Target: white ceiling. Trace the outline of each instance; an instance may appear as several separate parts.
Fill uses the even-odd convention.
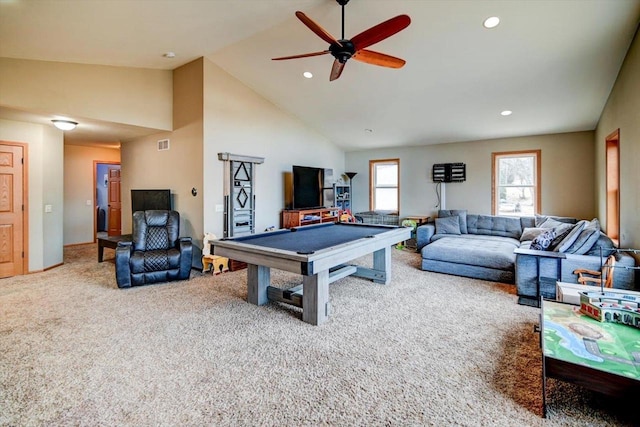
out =
[[[137,67],[172,69],[203,55],[267,98],[347,150],[436,143],[587,130],[594,129],[640,19],[640,0],[522,0],[500,1],[466,0],[352,0],[346,7],[345,35],[347,39],[395,15],[408,14],[413,21],[408,28],[370,48],[407,60],[404,69],[389,69],[349,60],[341,77],[332,83],[328,79],[333,57],[328,55],[285,61],[270,61],[274,57],[326,50],[328,45],[295,18],[294,11],[301,10],[337,38],[341,37],[341,10],[334,0],[126,0],[44,1],[0,0],[0,56],[5,57]],[[65,142],[83,140],[112,141],[147,134],[154,130],[98,122],[85,134],[66,133]],[[20,112],[0,107],[0,118],[49,122],[51,112]],[[483,29],[482,20],[493,15],[501,17],[501,24],[493,30]],[[312,71],[314,79],[303,79],[302,71]],[[170,50],[177,54],[172,60],[161,56]],[[512,109],[513,115],[503,118],[499,112]]]

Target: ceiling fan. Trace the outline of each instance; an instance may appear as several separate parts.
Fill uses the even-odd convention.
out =
[[[330,75],[330,81],[336,80],[341,74],[348,59],[352,58],[361,62],[391,68],[401,68],[407,62],[402,59],[378,52],[372,51],[366,48],[395,34],[407,27],[411,21],[409,15],[399,15],[368,29],[349,40],[344,37],[345,6],[350,0],[335,0],[342,8],[342,38],[338,40],[302,12],[298,11],[294,15],[318,36],[330,45],[327,50],[304,54],[274,58],[272,60],[284,60],[323,55],[330,53],[335,58]]]

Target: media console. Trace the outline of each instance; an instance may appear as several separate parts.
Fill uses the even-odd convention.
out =
[[[287,229],[304,225],[316,224],[334,222],[334,223],[339,221],[339,208],[335,207],[318,207],[318,208],[283,210],[281,218],[281,227]]]

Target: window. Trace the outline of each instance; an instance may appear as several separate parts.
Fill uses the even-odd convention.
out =
[[[399,212],[399,159],[386,159],[384,160],[370,160],[370,181],[371,185],[370,192],[370,210],[382,210]]]
[[[492,211],[494,215],[517,216],[532,216],[540,211],[540,163],[541,150],[527,151],[492,153]]]

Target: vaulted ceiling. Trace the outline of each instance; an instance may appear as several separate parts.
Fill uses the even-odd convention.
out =
[[[346,150],[441,143],[594,129],[640,21],[640,0],[514,0],[508,1],[462,0],[351,0],[345,8],[345,35],[346,39],[400,13],[411,16],[410,27],[370,48],[408,61],[402,69],[391,69],[349,60],[340,79],[328,82],[333,58],[329,55],[274,62],[270,58],[325,50],[329,46],[296,18],[294,12],[299,9],[334,36],[341,39],[341,7],[333,0],[147,0],[39,1],[0,0],[0,57],[152,68],[173,69],[203,55],[273,103],[286,110]],[[105,123],[92,134],[74,138],[126,138],[149,131]],[[47,120],[33,112],[17,112],[0,105],[0,117],[14,119],[28,115],[30,121]],[[490,15],[501,18],[500,26],[487,30],[481,23]],[[175,51],[175,58],[164,58],[163,53]],[[306,70],[314,75],[310,80],[301,76]],[[509,117],[499,114],[506,109],[514,112]]]

